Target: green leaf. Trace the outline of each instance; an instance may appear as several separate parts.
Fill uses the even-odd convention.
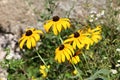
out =
[[[87,79],[84,80],[94,80],[94,79],[99,77],[105,80],[108,80],[108,77],[106,77],[110,74],[110,70],[104,69],[100,69],[102,70],[97,71],[94,75]]]

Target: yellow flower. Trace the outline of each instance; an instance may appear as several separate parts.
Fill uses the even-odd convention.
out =
[[[77,75],[78,73],[79,72],[75,69],[73,72],[74,75]]]
[[[88,39],[87,37],[85,41],[86,42],[88,43],[86,43],[87,45],[86,49],[89,49],[89,45],[93,45],[93,43],[98,43],[98,41],[102,39],[101,32],[101,26],[98,26],[94,29],[89,28],[87,31],[87,33],[89,33]],[[90,42],[87,42],[88,41]]]
[[[78,50],[72,57],[71,59],[70,57],[70,61],[69,59],[70,63],[74,64],[78,64],[76,63],[80,62],[79,53],[80,55],[80,50]]]
[[[53,16],[53,19],[46,21],[46,23],[44,25],[45,31],[48,32],[52,26],[52,30],[54,33],[56,35],[61,32],[61,31],[63,28],[66,29],[70,27],[70,20],[67,18],[61,18],[57,16]]]
[[[59,46],[55,51],[55,60],[59,62],[59,63],[64,62],[65,62],[65,57],[68,61],[73,54],[74,56],[74,51],[72,46],[69,44],[63,44]]]
[[[45,78],[46,76],[47,78],[48,70],[50,67],[50,65],[49,65],[46,67],[45,65],[41,65],[40,68],[40,73],[43,75],[41,76]]]
[[[98,26],[94,29],[90,29],[89,27],[88,32],[89,33],[91,34],[90,37],[91,38],[93,42],[97,43],[98,41],[102,39],[101,34],[101,26]]]
[[[36,30],[35,28],[28,28],[30,29],[26,29],[26,31],[19,40],[18,43],[19,41],[19,46],[22,50],[24,44],[26,43],[27,48],[30,49],[31,49],[31,48],[36,46],[36,43],[39,39],[40,41],[40,35],[38,34],[42,34],[44,33],[40,30]]]
[[[72,43],[73,48],[76,49],[77,46],[79,49],[83,48],[85,44],[85,40],[88,34],[86,33],[82,30],[78,30],[78,31],[72,34],[68,37],[69,38],[65,40],[64,43],[68,43],[66,42]]]

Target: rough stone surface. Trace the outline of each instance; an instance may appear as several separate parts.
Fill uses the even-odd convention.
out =
[[[25,1],[26,0],[0,0],[0,27],[1,27],[7,32],[11,32],[15,34],[17,33],[18,35],[21,33],[19,33],[22,28],[22,31],[25,27],[29,26],[33,26],[37,23],[34,13]]]
[[[5,69],[2,69],[0,66],[0,80],[7,80],[7,75],[8,75]]]
[[[71,18],[75,18],[83,20],[85,20],[85,17],[86,19],[91,12],[96,12],[96,13],[100,11],[101,10],[105,9],[106,7],[105,3],[106,5],[106,0],[59,0],[55,3],[57,4],[57,8],[55,10],[53,15],[60,15],[61,17],[65,16],[69,16]]]

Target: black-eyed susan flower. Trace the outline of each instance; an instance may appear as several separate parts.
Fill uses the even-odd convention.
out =
[[[42,75],[42,77],[45,77],[43,78],[47,77],[48,72],[50,67],[50,65],[46,66],[45,65],[41,65],[40,68],[40,70],[39,70]]]
[[[26,43],[27,48],[30,49],[31,49],[31,48],[36,46],[36,43],[39,39],[40,41],[40,35],[38,34],[42,34],[44,33],[40,30],[36,30],[35,28],[28,28],[30,29],[26,29],[26,31],[19,40],[18,43],[19,41],[19,46],[22,50],[24,44]]]
[[[69,38],[65,40],[64,43],[71,43],[74,49],[76,49],[77,46],[79,49],[83,48],[85,44],[85,40],[88,34],[83,31],[85,30],[78,30],[78,31],[72,34],[68,37]]]
[[[80,55],[80,50],[77,50],[79,51],[75,51],[77,52],[71,57],[69,61],[71,62],[69,63],[76,64],[79,62],[80,62],[79,53]]]
[[[100,40],[102,39],[101,34],[101,26],[98,26],[94,29],[88,28],[86,31],[87,35],[88,34],[84,41],[86,46],[86,49],[89,49],[89,46],[94,44],[95,43],[96,43]]]
[[[98,41],[102,39],[101,32],[101,26],[97,26],[97,27],[93,29],[89,28],[87,32],[90,34],[89,37],[93,42],[94,43],[98,43]]]
[[[70,27],[70,20],[67,18],[61,18],[57,16],[53,16],[53,18],[52,19],[45,22],[44,27],[46,32],[47,32],[51,29],[49,28],[52,28],[52,30],[54,33],[56,35],[61,32],[61,31],[63,28],[66,29]]]
[[[63,44],[59,46],[55,51],[55,60],[59,62],[59,63],[64,62],[65,62],[65,59],[69,60],[72,55],[74,55],[74,51],[72,46],[69,44]]]

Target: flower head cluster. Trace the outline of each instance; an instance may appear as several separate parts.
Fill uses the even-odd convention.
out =
[[[28,30],[27,28],[25,32],[19,40],[18,43],[19,41],[19,45],[21,49],[22,49],[25,43],[26,43],[27,48],[30,49],[31,49],[31,48],[36,46],[36,42],[40,40],[40,35],[38,34],[42,34],[44,33],[40,30],[36,30],[35,28],[29,28]]]
[[[40,70],[39,70],[42,75],[42,77],[45,77],[43,78],[47,77],[48,72],[50,67],[50,65],[46,66],[45,65],[41,65],[40,68]]]
[[[85,46],[86,49],[90,49],[88,48],[95,43],[97,43],[102,39],[101,34],[101,26],[96,26],[96,28],[91,28],[80,30],[77,31],[68,36],[69,37],[65,40],[60,42],[62,42],[60,46],[58,46],[55,50],[55,60],[59,62],[60,63],[65,62],[67,60],[72,64],[76,64],[80,62],[80,58],[79,55],[81,52],[81,48],[82,50]],[[18,43],[19,41],[19,47],[22,49],[24,45],[25,43],[27,47],[29,49],[30,49],[36,46],[36,44],[40,39],[40,34],[44,34],[43,33],[41,30],[37,30],[34,28],[29,28],[28,30],[27,28],[25,32],[19,40]],[[57,35],[64,29],[70,28],[70,20],[67,18],[61,18],[57,16],[54,16],[52,19],[45,22],[44,27],[45,31],[48,32],[49,32],[51,28],[53,32],[56,36]],[[50,65],[46,66],[47,65],[41,65],[39,70],[42,75],[42,77],[46,78],[49,71]],[[73,74],[77,74],[80,73],[76,70],[74,70]],[[41,60],[42,60],[44,64],[45,63],[41,57],[42,56],[39,56]],[[36,80],[33,76],[32,79],[32,80]]]
[[[79,50],[83,48],[84,47],[86,47],[86,49],[89,49],[90,45],[94,45],[93,44],[98,42],[102,37],[101,36],[101,27],[99,26],[95,27],[97,28],[92,29],[90,28],[82,30],[79,30],[72,34],[65,40],[64,41],[57,49],[56,47],[55,54],[55,60],[59,62],[59,63],[64,62],[66,61],[64,60],[67,60],[71,62],[71,63],[78,64],[76,63],[80,62],[79,55],[75,53],[74,54],[74,50],[79,49]],[[57,34],[60,33],[62,29],[66,29],[70,27],[70,20],[66,18],[61,18],[57,16],[54,16],[52,19],[45,22],[44,27],[45,31],[48,32],[50,31],[51,28],[53,32],[55,35],[59,35]]]
[[[46,32],[49,32],[50,28],[52,28],[53,33],[56,35],[61,32],[62,29],[66,29],[70,27],[70,20],[67,18],[61,18],[57,16],[54,16],[53,19],[49,20],[45,22],[44,27]]]
[[[98,42],[98,41],[102,39],[101,34],[101,27],[99,26],[95,27],[97,28],[92,29],[90,28],[82,30],[78,30],[78,31],[72,34],[65,40],[64,39],[64,44],[57,48],[55,52],[55,61],[56,59],[59,63],[64,62],[65,62],[65,58],[67,58],[67,60],[71,62],[73,64],[78,64],[76,63],[80,62],[80,60],[79,56],[78,51],[85,47],[87,48],[85,49],[89,49],[90,45],[94,45],[93,44]],[[76,50],[77,49],[79,50],[75,53],[73,53],[73,50]],[[66,44],[68,45],[70,46],[66,46]]]

